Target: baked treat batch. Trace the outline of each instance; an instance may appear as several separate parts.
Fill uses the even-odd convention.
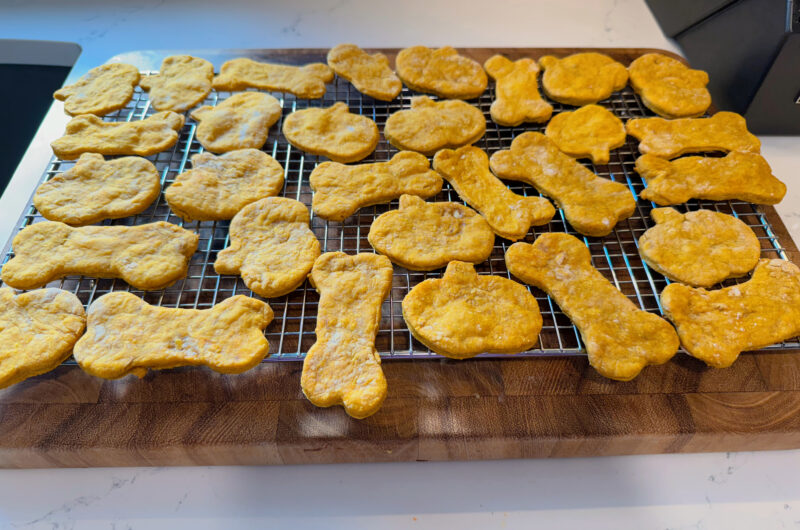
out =
[[[0,332],[7,349],[0,358],[0,388],[52,369],[72,353],[83,370],[106,379],[184,365],[203,365],[225,374],[246,371],[270,353],[264,331],[274,317],[269,303],[237,294],[205,310],[153,307],[134,294],[116,291],[96,298],[86,311],[74,294],[44,285],[67,275],[121,279],[139,290],[161,289],[184,277],[199,240],[195,232],[164,221],[133,226],[87,226],[141,213],[159,196],[162,181],[154,165],[145,158],[173,147],[189,114],[196,139],[205,148],[163,193],[173,214],[186,221],[230,221],[228,247],[217,252],[214,268],[218,274],[239,275],[254,294],[273,299],[299,288],[307,278],[318,293],[315,342],[305,355],[300,383],[303,393],[316,406],[342,405],[349,416],[362,419],[378,411],[388,391],[375,343],[383,302],[392,287],[393,264],[416,272],[446,268],[443,275],[412,286],[402,302],[402,315],[412,335],[435,353],[461,360],[483,353],[518,353],[535,347],[543,324],[537,300],[525,284],[544,290],[579,329],[591,365],[604,377],[625,381],[636,377],[646,365],[666,363],[680,348],[713,367],[728,367],[742,351],[763,347],[800,334],[800,269],[787,261],[761,259],[760,241],[745,223],[733,216],[703,209],[684,214],[670,207],[652,209],[653,225],[636,242],[643,263],[672,281],[661,293],[662,317],[639,308],[593,265],[587,244],[570,234],[549,232],[531,236],[532,227],[548,224],[557,212],[581,235],[602,238],[635,212],[638,198],[666,207],[697,199],[776,204],[787,191],[760,155],[760,144],[741,116],[726,111],[702,118],[711,104],[707,75],[667,56],[650,52],[626,66],[599,52],[512,60],[497,54],[481,64],[451,48],[410,47],[398,52],[394,72],[387,56],[344,43],[330,50],[325,63],[291,66],[238,58],[224,63],[215,78],[209,61],[185,55],[166,57],[158,74],[143,77],[129,64],[102,65],[54,94],[73,118],[52,145],[55,155],[76,165],[40,185],[32,202],[48,221],[26,226],[12,241],[14,256],[2,268],[2,282],[27,293],[1,288]],[[403,87],[439,97],[415,96],[409,107],[391,112],[383,128],[342,101],[286,112],[282,100],[258,90],[290,93],[302,99],[321,99],[336,74],[367,96],[390,103]],[[399,208],[382,214],[370,225],[368,240],[377,253],[321,252],[310,215],[348,226],[348,218],[363,207],[399,200]],[[297,150],[329,158],[309,172],[312,206],[281,196],[285,167],[260,149],[281,117],[281,135]],[[637,196],[631,187],[599,176],[578,160],[607,165],[629,135],[640,141],[635,169],[647,185]],[[496,83],[489,116],[496,125],[547,124],[543,132],[523,132],[490,153],[474,145],[488,128],[483,111],[469,102],[485,92],[490,77]],[[657,117],[622,120],[597,103],[629,84]],[[137,122],[106,122],[101,117],[128,104],[138,83],[147,92],[155,113]],[[504,260],[512,279],[475,271],[491,255],[497,236],[509,240]],[[381,134],[399,151],[389,160],[357,163],[375,151]],[[439,193],[445,180],[466,204],[425,201]],[[501,179],[526,182],[543,196],[522,196],[511,191]],[[239,91],[211,106],[199,106],[212,91]],[[705,290],[725,280],[753,272],[750,280],[723,289]],[[539,91],[539,76],[544,95],[576,109],[557,113]],[[721,151],[725,157],[678,156]]]

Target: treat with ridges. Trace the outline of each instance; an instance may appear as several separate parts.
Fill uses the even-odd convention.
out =
[[[64,101],[64,110],[71,115],[91,114],[101,116],[122,108],[130,101],[133,95],[135,86],[139,83],[140,74],[137,68],[131,65],[123,63],[113,63],[99,66],[92,69],[83,76],[74,84],[65,86],[55,92],[53,97],[57,100]]]
[[[461,55],[453,48],[449,46],[433,49],[422,46],[413,46],[400,51],[396,58],[397,74],[406,85],[413,90],[421,92],[434,94],[444,98],[463,99],[472,99],[482,95],[488,84],[488,77],[479,63],[467,57]]]
[[[279,101],[271,95],[258,92],[244,92],[235,94],[215,106],[204,106],[192,111],[191,117],[200,122],[196,130],[196,138],[206,150],[218,153],[223,153],[239,149],[251,148],[260,149],[267,140],[269,129],[281,117],[282,109]]]
[[[343,102],[338,102],[327,108],[309,108],[293,112],[283,121],[283,133],[287,140],[295,147],[312,154],[325,156],[336,162],[345,163],[353,162],[363,159],[376,149],[379,139],[379,131],[374,121],[364,116],[350,113],[347,104]]]
[[[212,64],[206,60],[186,55],[175,55],[164,58],[158,74],[143,77],[139,84],[143,90],[148,91],[151,105],[157,110],[181,113],[185,112],[204,100],[211,90],[211,83],[214,75]]]
[[[360,92],[376,99],[384,101],[391,101],[397,97],[402,89],[402,83],[389,66],[389,62],[386,56],[381,53],[369,54],[354,44],[340,44],[331,49],[327,55],[327,63],[335,73],[348,81]]]
[[[631,85],[647,107],[657,114],[666,118],[682,118],[697,117],[703,115],[711,104],[711,96],[706,87],[709,81],[708,75],[705,71],[691,69],[679,60],[657,53],[650,53],[641,56],[632,62],[628,68]]]
[[[546,136],[563,152],[575,158],[590,158],[595,165],[607,165],[610,157],[610,151],[624,145],[626,137],[625,127],[620,119],[603,107],[594,104],[584,106],[574,111],[562,112],[554,116],[547,125],[545,132]]]
[[[540,68],[534,59],[524,58],[513,62],[504,56],[496,55],[487,60],[484,64],[485,71],[496,81],[496,97],[490,108],[490,113],[493,121],[504,126],[517,126],[525,122],[541,123],[549,120],[553,110],[552,106],[541,98],[538,88],[538,76]]]
[[[574,54],[560,59],[553,56],[545,56],[539,59],[539,64],[544,71],[542,78],[542,84],[545,94],[550,98],[561,103],[577,106],[591,104],[608,98],[611,94],[624,88],[628,80],[628,71],[624,66],[606,55],[594,52],[587,52]]]
[[[268,91],[287,92],[304,99],[317,99],[322,97],[326,90],[326,83],[333,81],[334,73],[327,65],[320,63],[313,63],[302,66],[295,66],[257,62],[247,58],[238,58],[225,62],[222,66],[219,75],[213,79],[213,88],[219,91],[239,91],[251,88]]]

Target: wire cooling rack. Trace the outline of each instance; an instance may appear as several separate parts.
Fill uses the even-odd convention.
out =
[[[642,262],[636,244],[643,232],[654,224],[649,215],[654,204],[637,198],[645,184],[633,168],[638,153],[636,141],[628,137],[625,145],[613,151],[608,166],[586,165],[598,175],[626,184],[637,199],[636,213],[618,224],[611,234],[602,238],[584,237],[573,230],[559,209],[550,224],[532,229],[523,241],[531,242],[542,232],[567,232],[581,238],[590,249],[593,265],[640,308],[661,315],[659,294],[669,281]],[[169,209],[162,195],[145,211],[137,216],[101,223],[108,225],[135,225],[162,220],[177,224],[200,234],[198,250],[192,258],[187,277],[162,291],[137,291],[121,280],[71,276],[48,285],[71,291],[88,307],[96,298],[111,291],[128,290],[152,304],[168,307],[205,309],[235,294],[255,296],[238,277],[215,274],[213,264],[218,252],[228,246],[228,222],[184,222]],[[300,100],[289,94],[273,93],[283,106],[282,118],[272,128],[263,149],[285,168],[285,185],[280,195],[311,205],[312,193],[308,184],[310,172],[325,158],[307,154],[289,145],[280,131],[284,117],[296,110],[309,107],[327,107],[340,100],[347,103],[351,111],[373,119],[381,131],[389,114],[410,106],[410,98],[418,94],[405,88],[394,102],[380,102],[357,92],[350,83],[337,77],[321,100]],[[287,296],[268,300],[276,317],[264,332],[270,343],[271,360],[300,360],[316,340],[315,327],[319,295],[307,282]],[[401,302],[410,289],[427,278],[441,278],[442,271],[412,272],[395,265],[392,289],[384,304],[375,346],[384,359],[438,358],[410,334],[402,317]],[[380,214],[398,207],[396,202],[364,208],[340,224],[311,216],[311,227],[321,242],[322,251],[374,252],[366,239],[372,221]],[[543,291],[530,287],[540,306],[544,323],[536,348],[519,355],[528,356],[585,354],[579,333],[568,318]],[[764,214],[753,204],[735,201],[723,202],[694,201],[676,207],[683,212],[705,208],[734,215],[753,228],[761,243],[763,257],[788,259]],[[188,117],[174,148],[150,157],[161,175],[162,192],[178,175],[191,167],[190,157],[203,150],[195,136],[196,122]],[[544,125],[527,124],[517,127],[500,127],[491,120],[488,110],[495,96],[493,83],[479,99],[469,102],[482,109],[487,121],[486,135],[475,144],[490,154],[509,147],[513,138],[525,131],[543,131]],[[653,115],[628,87],[600,103],[623,120]],[[140,120],[154,113],[146,93],[138,88],[126,108],[106,116],[105,121],[121,122]],[[498,236],[490,259],[475,267],[480,274],[494,274],[511,278],[504,264],[504,254],[510,242]],[[397,151],[382,138],[375,151],[361,162],[386,161]],[[44,220],[29,201],[14,233],[29,225]],[[75,165],[53,158],[41,180],[47,180]],[[446,181],[442,191],[431,200],[462,202]],[[539,195],[533,187],[517,182],[507,184],[511,190],[522,195]],[[227,92],[212,92],[204,104],[215,105],[231,95]],[[771,347],[770,349],[800,348],[800,341],[794,339]],[[574,108],[551,101],[555,113]],[[3,253],[3,264],[13,256],[9,243]]]

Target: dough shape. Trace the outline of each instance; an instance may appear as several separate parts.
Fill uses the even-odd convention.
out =
[[[0,340],[4,346],[0,357],[0,388],[5,388],[31,377],[48,372],[54,369],[69,356],[75,343],[84,331],[86,318],[83,306],[74,294],[55,288],[35,290],[17,295],[9,288],[0,288]]]
[[[160,111],[172,111],[178,113],[183,113],[202,102],[211,91],[211,82],[214,76],[212,64],[206,60],[186,55],[174,55],[165,58],[162,62],[159,74],[143,77],[139,83],[142,89],[149,92],[149,98],[153,108]]]
[[[232,220],[229,231],[231,245],[219,252],[213,267],[218,274],[240,274],[248,289],[265,298],[275,298],[293,291],[304,282],[320,252],[320,243],[309,227],[310,218],[307,206],[295,200],[279,197],[268,197],[245,206]]]
[[[672,280],[695,286],[710,287],[728,278],[743,276],[752,270],[759,261],[761,250],[760,243],[754,232],[742,221],[732,216],[708,210],[699,210],[683,214],[671,208],[655,208],[650,214],[657,225],[647,230],[639,239],[638,246],[641,257],[652,268]]]
[[[719,112],[708,118],[687,118],[670,120],[662,118],[651,118],[629,119],[626,124],[627,133],[639,140],[639,151],[643,154],[651,154],[662,158],[671,159],[686,153],[721,151],[725,152],[736,151],[756,154],[760,152],[760,140],[747,131],[745,119],[738,114],[731,112]]]
[[[10,286],[20,289],[33,289],[68,275],[81,275],[100,278],[120,278],[135,288],[145,290],[162,289],[186,275],[190,258],[197,248],[198,234],[163,221],[135,226],[86,226],[77,228],[58,222],[47,221],[31,225],[25,228],[14,237],[12,246],[15,256],[2,267],[2,280]]]
[[[683,347],[689,354],[716,368],[724,368],[732,365],[742,351],[756,350],[796,336],[800,334],[800,269],[790,262],[777,259],[762,259],[756,267],[751,279],[744,283],[713,291],[690,287],[677,283],[670,284],[661,292],[661,302],[666,315],[675,325]]]
[[[647,188],[640,193],[640,197],[663,206],[684,203],[694,198],[714,201],[741,200],[758,204],[778,204],[786,194],[786,185],[774,176],[767,162],[760,154],[732,152],[721,158],[716,158],[696,156],[686,157],[671,161],[648,154],[640,157],[636,160],[635,169],[647,182]]]
[[[577,106],[591,104],[608,98],[614,92],[621,90],[626,86],[628,79],[628,71],[623,65],[603,54],[592,52],[574,54],[560,59],[553,56],[545,56],[539,59],[539,64],[544,71],[542,78],[542,86],[545,93],[549,98],[561,103]]]
[[[376,149],[379,138],[379,131],[374,121],[364,116],[350,113],[347,104],[343,102],[338,102],[327,108],[309,108],[293,112],[284,120],[283,127],[284,136],[295,147],[312,154],[325,156],[336,162],[345,163],[353,162],[363,159]]]
[[[140,74],[137,68],[131,65],[123,63],[113,63],[99,66],[92,69],[83,76],[74,84],[65,86],[55,92],[53,97],[57,100],[64,102],[64,110],[71,115],[92,114],[102,116],[111,112],[125,107],[132,98],[134,90],[140,79]]]
[[[203,106],[193,111],[190,116],[199,122],[196,131],[196,138],[206,150],[218,153],[223,153],[239,149],[253,148],[258,149],[262,147],[268,138],[270,128],[281,116],[282,111],[280,102],[271,95],[258,92],[245,92],[235,94],[216,106]]]
[[[482,353],[497,353],[512,354],[530,350],[536,343],[543,323],[537,300],[524,286],[510,279],[492,275],[478,275],[472,264],[459,261],[450,261],[441,279],[428,279],[417,285],[402,300],[403,317],[413,336],[434,352],[455,359],[466,359]]]
[[[397,74],[408,87],[415,91],[434,94],[444,98],[463,99],[472,99],[482,95],[488,84],[488,77],[479,63],[467,57],[458,54],[456,50],[449,46],[433,49],[422,46],[413,46],[400,51],[396,58]]]
[[[564,233],[546,233],[539,236],[533,244],[517,243],[508,248],[505,259],[509,272],[522,280],[547,292],[580,331],[591,364],[602,376],[623,381],[632,380],[648,364],[663,364],[674,356],[679,346],[679,341],[674,329],[668,322],[654,314],[641,310],[591,265],[590,251],[579,239]]]
[[[165,191],[164,196],[171,209],[179,216],[187,221],[215,221],[232,219],[244,206],[263,198],[277,195],[284,186],[284,170],[276,160],[262,151],[253,148],[231,151],[219,157],[206,152],[192,155],[192,168],[176,177],[174,182]]]
[[[206,310],[159,307],[150,305],[129,292],[117,291],[99,297],[89,307],[86,333],[75,345],[74,356],[81,368],[89,374],[106,379],[116,379],[131,374],[144,378],[148,369],[157,370],[186,366],[206,366],[220,373],[233,374],[240,373],[254,367],[268,355],[269,345],[263,331],[273,318],[273,312],[267,303],[241,295],[230,297]]]
[[[603,107],[596,105],[586,105],[574,111],[560,113],[554,116],[547,125],[545,134],[561,151],[575,158],[590,158],[595,165],[607,165],[610,158],[610,151],[624,145],[626,137],[625,127],[620,119]]]
[[[360,92],[376,99],[384,101],[392,101],[398,96],[402,89],[402,83],[390,67],[387,57],[381,53],[369,54],[354,44],[340,44],[329,51],[327,55],[327,63],[335,73],[348,81]]]
[[[404,194],[411,194],[426,198],[436,195],[442,189],[442,179],[436,171],[431,170],[428,159],[421,154],[405,151],[394,154],[390,161],[348,166],[334,162],[325,162],[317,166],[312,172],[309,178],[310,187],[314,191],[312,206],[315,215],[331,221],[341,222],[361,208],[372,205],[389,202]]]
[[[146,159],[138,157],[124,157],[105,161],[101,154],[83,153],[73,167],[54,177],[40,185],[33,198],[33,204],[45,218],[76,226],[91,224],[107,219],[121,218],[137,214],[143,211],[157,198],[161,191],[160,176],[154,165]]]
[[[435,101],[425,96],[411,98],[411,108],[398,111],[390,115],[385,123],[384,134],[388,142],[398,149],[416,151],[432,157],[440,148],[455,148],[474,143],[485,134],[486,121],[482,112],[477,108],[462,101],[455,100]]]
[[[222,65],[220,73],[213,81],[213,88],[219,91],[239,91],[251,88],[268,91],[287,92],[304,99],[319,99],[326,93],[326,83],[332,82],[334,78],[334,73],[327,65],[320,63],[313,63],[302,66],[295,66],[257,62],[246,58],[238,58],[226,62]]]
[[[384,213],[372,222],[367,239],[376,251],[389,257],[391,261],[409,270],[432,270],[444,267],[451,261],[460,261],[479,264],[489,258],[494,244],[494,233],[484,218],[468,207],[452,202],[439,202],[429,203],[414,195],[401,195],[398,209]]]
[[[178,141],[179,133],[184,123],[184,117],[176,113],[167,111],[154,114],[143,120],[128,122],[106,122],[94,115],[83,115],[75,117],[68,122],[65,135],[50,144],[56,156],[63,160],[74,160],[84,153],[96,153],[104,155],[128,155],[149,156],[163,151],[173,146]]]
[[[352,256],[339,252],[324,253],[315,263],[310,276],[311,282],[320,294],[316,324],[317,340],[305,356],[301,379],[302,391],[311,403],[319,407],[343,405],[347,414],[359,420],[377,412],[386,397],[387,385],[380,363],[380,357],[374,345],[381,317],[381,305],[392,286],[392,266],[388,258],[375,254],[363,253]]]
[[[504,126],[517,126],[525,122],[541,123],[549,121],[554,107],[542,99],[538,89],[538,76],[540,69],[537,63],[533,59],[525,58],[513,62],[502,55],[496,55],[484,62],[484,67],[489,76],[496,80],[496,96],[490,108],[490,113],[493,121]]]
[[[691,69],[679,60],[657,53],[650,53],[641,56],[632,62],[628,68],[631,86],[641,98],[644,105],[657,114],[666,118],[688,118],[702,116],[711,105],[711,96],[706,87],[709,81],[708,75],[705,71]]]
[[[582,165],[560,151],[545,135],[535,132],[526,132],[516,137],[508,150],[499,151],[493,154],[490,161],[491,169],[499,178],[525,182],[535,187],[540,193],[553,199],[562,210],[567,220],[574,229],[582,234],[599,238],[610,233],[618,222],[631,216],[636,209],[636,202],[628,187],[623,184],[599,177]]]

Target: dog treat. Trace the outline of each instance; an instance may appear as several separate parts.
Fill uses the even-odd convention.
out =
[[[705,113],[711,103],[711,97],[706,87],[710,79],[705,71],[691,69],[679,60],[657,53],[650,53],[641,56],[632,62],[628,68],[631,85],[647,107],[657,114],[666,118],[681,118],[698,117]]]
[[[482,112],[477,108],[462,101],[434,101],[426,96],[412,97],[410,109],[397,111],[388,117],[384,129],[384,136],[397,149],[416,151],[432,157],[440,148],[454,148],[474,143],[484,135],[486,128],[486,122]]]
[[[67,275],[82,275],[101,278],[121,278],[136,289],[153,290],[165,287],[186,275],[189,261],[198,244],[198,235],[175,225],[163,221],[135,226],[86,226],[77,228],[58,222],[47,221],[31,225],[25,228],[14,237],[12,245],[15,256],[2,267],[2,280],[10,286],[20,289],[34,289]]]
[[[443,267],[452,261],[479,263],[485,261],[491,254],[494,242],[494,233],[484,218],[468,207],[452,202],[440,202],[428,203],[413,195],[401,195],[399,202],[399,209],[386,212],[373,221],[367,238],[375,250],[389,257],[391,261],[409,270],[431,270]]]
[[[635,169],[647,182],[647,187],[639,194],[642,198],[663,206],[684,203],[694,198],[714,201],[733,200],[742,200],[758,204],[777,204],[782,200],[786,192],[786,186],[772,174],[771,168],[760,154],[732,152],[721,158],[714,158],[697,156],[680,158],[671,162],[653,155],[643,155],[636,160]]]
[[[455,359],[466,359],[481,353],[500,353],[511,354],[529,350],[536,344],[542,325],[542,319],[536,299],[524,286],[512,280],[492,275],[478,275],[472,264],[459,261],[450,261],[441,279],[428,279],[417,285],[402,300],[403,317],[414,337],[435,353]]]
[[[391,101],[397,97],[402,89],[402,83],[389,66],[389,62],[386,56],[381,53],[369,54],[354,44],[340,44],[329,51],[327,55],[327,63],[335,73],[348,81],[360,92],[376,99],[386,101]]]
[[[105,161],[101,154],[83,153],[74,166],[40,185],[33,198],[33,204],[45,218],[77,226],[95,223],[107,219],[122,218],[142,212],[157,198],[161,190],[159,175],[154,165],[146,159],[138,157],[126,157]]]
[[[15,295],[11,288],[0,288],[0,340],[3,345],[3,354],[0,358],[0,389],[20,382],[28,378],[51,371],[69,356],[75,343],[83,332],[86,319],[83,306],[75,295],[69,292],[54,288],[37,290]]]
[[[211,83],[214,76],[212,64],[206,60],[186,55],[175,55],[164,58],[158,75],[144,76],[139,84],[143,90],[149,91],[149,97],[152,107],[160,111],[171,111],[179,113],[185,112],[204,100],[211,90]]]
[[[624,88],[628,80],[628,72],[626,68],[606,55],[592,52],[574,54],[560,59],[553,56],[545,56],[539,59],[539,65],[545,70],[542,79],[542,84],[545,94],[550,98],[561,103],[577,106],[591,104],[606,99],[614,92]]]
[[[540,69],[535,60],[526,58],[514,62],[500,55],[495,55],[484,63],[485,70],[496,82],[496,98],[489,109],[493,121],[504,126],[517,126],[525,122],[542,123],[550,119],[553,109],[551,105],[543,100],[538,90],[538,76]]]
[[[139,83],[140,74],[137,68],[131,65],[123,63],[114,63],[99,66],[92,69],[73,84],[65,86],[55,92],[53,97],[57,100],[63,101],[65,111],[71,115],[91,114],[102,116],[111,112],[125,107],[132,98],[135,86]]]
[[[239,91],[249,88],[270,91],[287,92],[304,99],[319,99],[326,93],[326,83],[332,82],[334,78],[334,73],[327,65],[320,63],[314,63],[303,66],[293,66],[258,62],[245,58],[237,58],[224,63],[218,76],[213,79],[213,88],[219,91]]]
[[[229,152],[219,157],[206,152],[192,155],[192,169],[177,176],[173,184],[165,190],[165,198],[171,209],[184,220],[214,221],[231,219],[245,206],[260,199],[277,195],[282,189],[284,182],[284,170],[274,158],[257,149],[243,149]]]
[[[150,305],[131,293],[118,291],[98,297],[89,307],[86,333],[74,346],[74,357],[82,369],[92,375],[107,379],[115,379],[131,374],[144,378],[148,369],[157,370],[186,366],[206,366],[218,372],[229,374],[241,373],[257,365],[269,352],[269,343],[262,332],[273,319],[273,312],[267,303],[241,295],[230,297],[206,310],[159,307]]]
[[[271,95],[258,92],[244,92],[235,94],[216,106],[203,106],[193,111],[190,116],[199,122],[196,132],[197,139],[205,149],[219,154],[239,149],[251,148],[260,149],[267,140],[269,129],[281,116],[282,111],[280,102]]]
[[[316,237],[309,227],[310,217],[307,207],[296,200],[279,197],[268,197],[245,206],[232,220],[229,231],[230,246],[219,252],[213,267],[218,274],[240,274],[248,289],[265,298],[275,298],[293,291],[306,279],[316,259],[320,254],[320,245]]]
[[[738,114],[731,112],[719,112],[708,118],[691,118],[677,119],[651,118],[629,119],[626,124],[627,133],[639,140],[639,151],[643,154],[651,154],[662,158],[671,159],[686,153],[719,151],[728,152],[733,151],[758,154],[760,150],[760,140],[747,131],[745,119]]]
[[[458,53],[454,48],[447,46],[436,49],[431,49],[424,46],[413,46],[400,51],[396,58],[397,73],[404,83],[413,90],[437,95],[444,98],[465,99],[472,99],[482,95],[488,84],[488,77],[479,63]]]
[[[184,117],[176,113],[167,111],[154,114],[143,120],[128,122],[105,122],[95,115],[83,115],[75,117],[68,122],[65,135],[50,144],[56,156],[63,160],[74,160],[84,153],[96,153],[104,155],[130,155],[149,156],[163,151],[173,146],[179,138],[179,132],[184,123]]]
[[[320,294],[316,324],[317,340],[305,356],[301,379],[302,391],[312,404],[321,407],[343,405],[347,414],[359,420],[377,412],[386,396],[387,386],[380,364],[380,358],[374,344],[381,317],[381,305],[392,286],[392,266],[388,258],[374,254],[364,253],[351,256],[338,251],[324,254],[316,260],[309,278]]]
[[[596,105],[586,105],[574,111],[560,113],[554,116],[547,125],[545,134],[561,151],[575,158],[590,158],[594,164],[599,165],[609,164],[610,150],[618,148],[625,144],[626,134],[625,127],[620,119],[603,107]]]
[[[361,208],[371,205],[389,202],[404,194],[411,194],[426,198],[436,195],[442,188],[442,180],[438,173],[430,169],[429,159],[420,154],[407,151],[401,151],[393,156],[390,161],[348,166],[335,162],[325,162],[316,167],[312,172],[309,179],[310,186],[314,192],[312,203],[312,208],[315,214],[325,219],[341,222]]]
[[[588,169],[560,151],[544,134],[533,132],[527,132],[518,136],[512,141],[510,149],[496,152],[492,156],[490,162],[491,169],[499,178],[526,182],[532,185],[541,193],[553,199],[563,211],[566,218],[573,228],[582,234],[597,237],[609,234],[618,222],[632,215],[636,206],[635,199],[626,185],[599,177]]]
[[[732,365],[742,351],[755,350],[800,335],[800,269],[790,262],[777,259],[761,259],[750,280],[741,284],[713,291],[672,283],[661,292],[661,302],[666,315],[675,325],[683,347],[691,355],[714,367],[723,368]]]
[[[645,231],[639,239],[639,252],[643,260],[655,270],[673,280],[694,286],[709,287],[728,278],[743,276],[753,269],[759,261],[761,248],[757,237],[745,223],[732,216],[708,210],[700,210],[682,214],[671,208],[656,208],[650,213],[657,225]]]
[[[517,243],[508,248],[505,259],[509,271],[523,281],[547,292],[580,331],[591,364],[602,376],[623,381],[634,379],[646,365],[666,363],[677,352],[679,341],[674,329],[668,322],[654,314],[639,309],[592,266],[589,249],[577,238],[563,233],[546,233],[539,236],[533,244]]]

